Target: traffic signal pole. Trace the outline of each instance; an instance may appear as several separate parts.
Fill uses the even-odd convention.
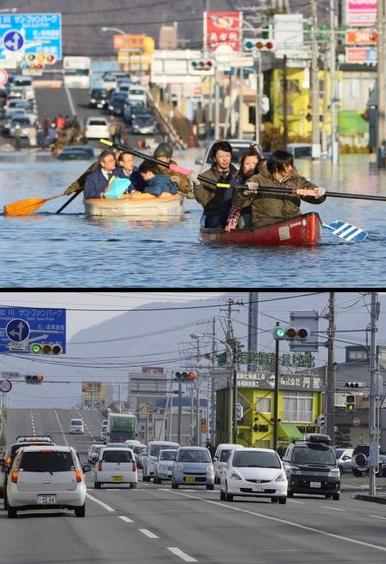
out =
[[[279,385],[279,346],[280,340],[277,337],[275,345],[275,369],[274,392],[274,398],[273,421],[273,449],[277,451],[278,433],[278,407]],[[276,322],[276,326],[279,326],[281,324],[278,322]]]
[[[329,315],[328,338],[327,344],[328,350],[327,372],[326,393],[326,399],[325,403],[326,407],[325,412],[326,425],[325,426],[327,434],[330,436],[333,447],[335,444],[335,374],[336,370],[335,363],[335,345],[334,341],[335,337],[335,296],[334,292],[330,292],[329,303]]]
[[[370,325],[371,329],[370,346],[370,386],[369,441],[369,493],[372,497],[376,495],[376,478],[375,473],[378,469],[379,461],[379,453],[376,412],[377,396],[379,392],[376,356],[376,343],[377,323],[379,312],[379,304],[377,298],[378,294],[375,292],[371,292],[371,320]]]

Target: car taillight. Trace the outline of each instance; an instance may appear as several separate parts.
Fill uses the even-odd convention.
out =
[[[18,479],[18,472],[17,470],[13,470],[11,474],[11,480],[13,483],[17,483]]]
[[[9,466],[11,465],[12,459],[9,455],[6,459],[6,465]]]
[[[133,466],[132,470],[135,471],[137,470],[137,464],[135,460],[133,460]]]
[[[80,470],[78,470],[80,469],[76,470],[75,474],[76,478],[76,482],[78,483],[82,482],[82,474]]]
[[[100,460],[98,464],[98,471],[102,471],[102,461]]]

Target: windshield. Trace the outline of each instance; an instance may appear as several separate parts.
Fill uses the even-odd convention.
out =
[[[165,460],[174,461],[176,456],[176,453],[177,451],[170,450],[170,451],[167,450],[165,451],[160,452],[159,459],[161,460]]]
[[[178,462],[211,462],[209,451],[203,450],[195,450],[181,450],[178,457]]]
[[[318,445],[318,448],[312,447],[303,447],[295,449],[294,455],[293,462],[303,464],[322,464],[335,465],[336,463],[334,453],[332,450],[327,447],[322,448],[322,445]]]
[[[238,451],[234,453],[233,462],[233,467],[253,467],[270,468],[274,468],[281,469],[281,464],[278,455],[274,452],[266,452],[262,451],[260,452],[252,451],[248,452],[244,451]]]
[[[165,449],[173,449],[173,447],[172,446],[168,447],[168,445],[164,445],[160,444],[162,445],[152,445],[150,446],[149,455],[156,457],[158,457],[160,450]]]

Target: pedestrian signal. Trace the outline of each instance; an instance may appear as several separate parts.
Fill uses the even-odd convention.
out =
[[[355,411],[356,409],[356,396],[354,395],[347,395],[346,398],[346,412],[348,412],[350,413]]]
[[[35,343],[30,346],[30,351],[33,355],[34,354],[55,355],[62,354],[63,351],[62,346],[56,343]]]
[[[244,40],[243,48],[244,46],[244,51],[274,51],[275,47],[273,40],[269,39],[245,39],[247,40]]]

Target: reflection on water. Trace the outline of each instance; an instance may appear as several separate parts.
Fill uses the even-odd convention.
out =
[[[51,288],[121,287],[134,288],[222,288],[226,287],[257,288],[310,287],[331,288],[379,288],[385,285],[384,265],[386,251],[384,222],[386,203],[365,200],[329,198],[320,206],[302,205],[303,211],[317,211],[327,224],[339,218],[369,231],[369,237],[364,243],[346,243],[326,230],[323,235],[323,244],[316,248],[247,247],[202,243],[199,238],[199,222],[201,207],[193,200],[186,201],[187,213],[181,218],[134,219],[128,218],[85,218],[81,194],[71,202],[61,214],[55,214],[68,197],[47,202],[33,215],[22,217],[0,217],[0,278],[2,287]],[[57,161],[48,154],[0,154],[0,205],[31,197],[49,197],[59,194],[89,167],[89,161]],[[374,156],[342,156],[339,166],[335,170],[329,161],[314,162],[305,159],[296,161],[298,172],[330,191],[386,195],[386,172],[373,167]],[[198,151],[178,152],[175,159],[183,166],[198,169],[194,162]]]

